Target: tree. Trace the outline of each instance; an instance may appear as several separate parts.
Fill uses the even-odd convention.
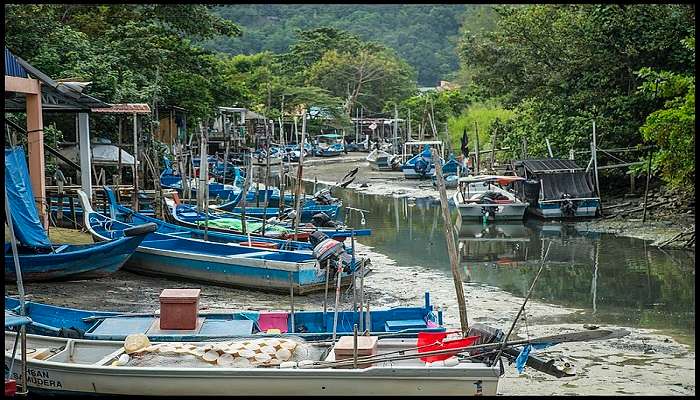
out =
[[[399,100],[411,94],[414,89],[412,69],[407,64],[388,51],[372,52],[366,48],[354,53],[332,50],[325,52],[320,60],[312,65],[308,72],[307,83],[316,85],[326,89],[335,96],[345,98],[343,109],[350,116],[358,103],[370,110],[379,111],[388,100]]]
[[[664,100],[663,106],[646,117],[645,121],[639,130],[645,140],[655,143],[658,147],[654,154],[653,163],[656,169],[660,169],[664,180],[673,188],[677,188],[692,192],[695,180],[695,76],[688,74],[680,74],[667,71],[655,71],[650,68],[644,68],[639,71],[639,76],[645,80],[639,89],[641,93],[651,98]],[[692,53],[693,62],[695,57],[694,44],[696,40],[692,37],[685,40],[685,45]]]
[[[601,147],[629,146],[640,143],[639,129],[647,115],[654,110],[655,103],[635,92],[640,83],[636,70],[645,67],[659,67],[674,72],[689,71],[688,56],[679,41],[694,31],[694,10],[692,5],[535,5],[494,7],[499,16],[493,30],[465,31],[460,50],[462,60],[486,95],[501,98],[504,104],[516,111],[515,121],[507,135],[512,142],[520,142],[524,136],[537,151],[533,155],[545,155],[543,139],[548,137],[561,157],[571,148],[586,149],[590,140],[591,120],[595,119],[598,127],[598,142]]]

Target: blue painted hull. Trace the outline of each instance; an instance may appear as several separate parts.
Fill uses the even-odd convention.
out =
[[[371,236],[371,229],[345,229],[341,230],[330,228],[316,228],[313,230],[319,230],[334,239],[339,240],[351,237],[353,232],[356,237],[363,236]],[[203,213],[196,213],[196,216],[186,216],[179,212],[175,218],[176,222],[187,229],[197,229],[201,230],[197,224],[205,221],[205,217]],[[270,236],[269,229],[263,237],[258,230],[252,234],[256,241],[275,243],[282,245],[289,243],[288,237],[293,237],[293,233],[285,234],[278,239]],[[230,237],[229,242],[236,241],[240,242],[248,240],[247,236],[237,231],[215,227],[209,227],[210,237],[212,232],[220,232],[224,234],[222,237]],[[220,218],[227,218],[226,213],[221,217],[209,215],[210,221]],[[118,209],[120,213],[126,213],[128,209],[121,206]],[[306,228],[300,226],[300,232],[309,232]],[[302,242],[292,241],[292,243],[303,243],[308,246],[308,242]],[[240,217],[231,213],[230,217]]]
[[[20,254],[19,259],[24,281],[44,281],[74,279],[87,279],[103,277],[113,273],[120,269],[134,252],[145,237],[141,236],[121,238],[107,242],[87,245],[70,245],[58,253],[38,254]],[[5,280],[16,280],[15,270],[12,253],[5,252]]]
[[[596,212],[600,205],[600,201],[596,199],[590,199],[588,200],[582,200],[578,205],[573,216],[567,216],[563,214],[560,208],[560,203],[555,202],[551,203],[538,202],[537,207],[528,206],[526,211],[534,216],[545,219],[574,219],[593,218],[596,216]]]
[[[154,332],[150,328],[157,319],[155,314],[142,314],[126,316],[118,312],[84,310],[54,306],[35,302],[27,302],[27,314],[34,322],[28,326],[28,333],[52,336],[64,336],[69,329],[74,334],[86,339],[103,340],[124,340],[128,333],[143,333],[148,335],[151,340],[166,341],[201,341],[229,337],[257,335],[264,337],[265,333],[260,327],[257,322],[266,311],[244,311],[224,313],[200,313],[200,317],[205,317],[202,328],[197,331],[169,332]],[[377,334],[401,331],[396,337],[415,337],[417,332],[426,331],[444,331],[442,324],[442,311],[433,311],[427,293],[425,306],[382,308],[370,311],[371,333]],[[333,312],[313,311],[300,311],[294,313],[294,335],[309,340],[322,340],[332,338]],[[352,334],[354,324],[358,323],[360,316],[358,312],[348,311],[339,311],[338,316],[337,333],[342,336]],[[9,311],[18,310],[19,300],[5,296],[5,309]],[[292,327],[290,313],[284,313],[286,317],[286,331],[291,333]],[[252,324],[246,322],[252,320],[256,321]],[[111,317],[106,319],[93,317]]]
[[[125,268],[140,273],[191,279],[223,285],[250,288],[265,291],[288,293],[291,285],[295,293],[303,294],[324,289],[325,273],[310,251],[269,250],[232,244],[226,244],[192,238],[195,229],[186,229],[183,233],[161,233],[164,222],[160,221],[158,231],[147,235],[134,254],[126,263]],[[123,230],[131,226],[91,211],[86,217],[86,225],[96,240],[109,240],[123,235]],[[343,272],[345,285],[349,283],[351,272]]]

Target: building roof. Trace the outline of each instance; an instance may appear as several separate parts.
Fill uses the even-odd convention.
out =
[[[5,63],[4,67],[5,71],[5,76],[10,76],[23,78],[27,78],[27,73],[20,63],[18,63],[15,57],[9,50],[6,46],[5,48]]]
[[[93,108],[104,108],[111,105],[81,92],[88,83],[74,82],[57,82],[46,75],[21,58],[15,55],[5,47],[5,70],[6,76],[11,76],[25,78],[30,76],[41,81],[42,101],[42,111],[49,111],[82,112],[89,111]],[[26,108],[26,96],[20,93],[6,92],[5,99],[5,110],[11,112],[24,112]]]
[[[111,104],[111,107],[107,108],[93,108],[91,112],[100,113],[125,114],[148,114],[152,111],[149,105],[144,103],[124,103],[122,104]]]

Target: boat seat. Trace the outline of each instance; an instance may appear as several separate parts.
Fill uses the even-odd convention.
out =
[[[108,340],[122,340],[121,337],[131,334],[140,333],[146,333],[153,323],[156,318],[154,317],[119,317],[115,318],[106,318],[93,329],[85,333],[85,339]]]
[[[385,330],[388,332],[394,332],[403,330],[408,329],[424,329],[428,327],[425,321],[421,319],[412,319],[410,320],[389,320],[385,322]]]

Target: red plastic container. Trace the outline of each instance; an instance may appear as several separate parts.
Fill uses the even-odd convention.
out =
[[[16,393],[16,381],[13,379],[5,379],[5,392],[4,396],[7,397],[14,397]]]
[[[197,322],[199,297],[201,289],[164,289],[159,296],[160,302],[160,320],[159,325],[161,330],[192,330],[196,328]]]
[[[472,345],[481,337],[477,336],[469,336],[469,337],[446,341],[444,340],[448,334],[457,332],[459,331],[445,332],[419,332],[417,341],[418,353],[422,353],[431,351],[449,349],[458,349]],[[457,350],[453,353],[449,353],[425,357],[421,357],[420,360],[427,362],[441,361],[450,358],[461,350]],[[434,345],[427,346],[432,343]]]

